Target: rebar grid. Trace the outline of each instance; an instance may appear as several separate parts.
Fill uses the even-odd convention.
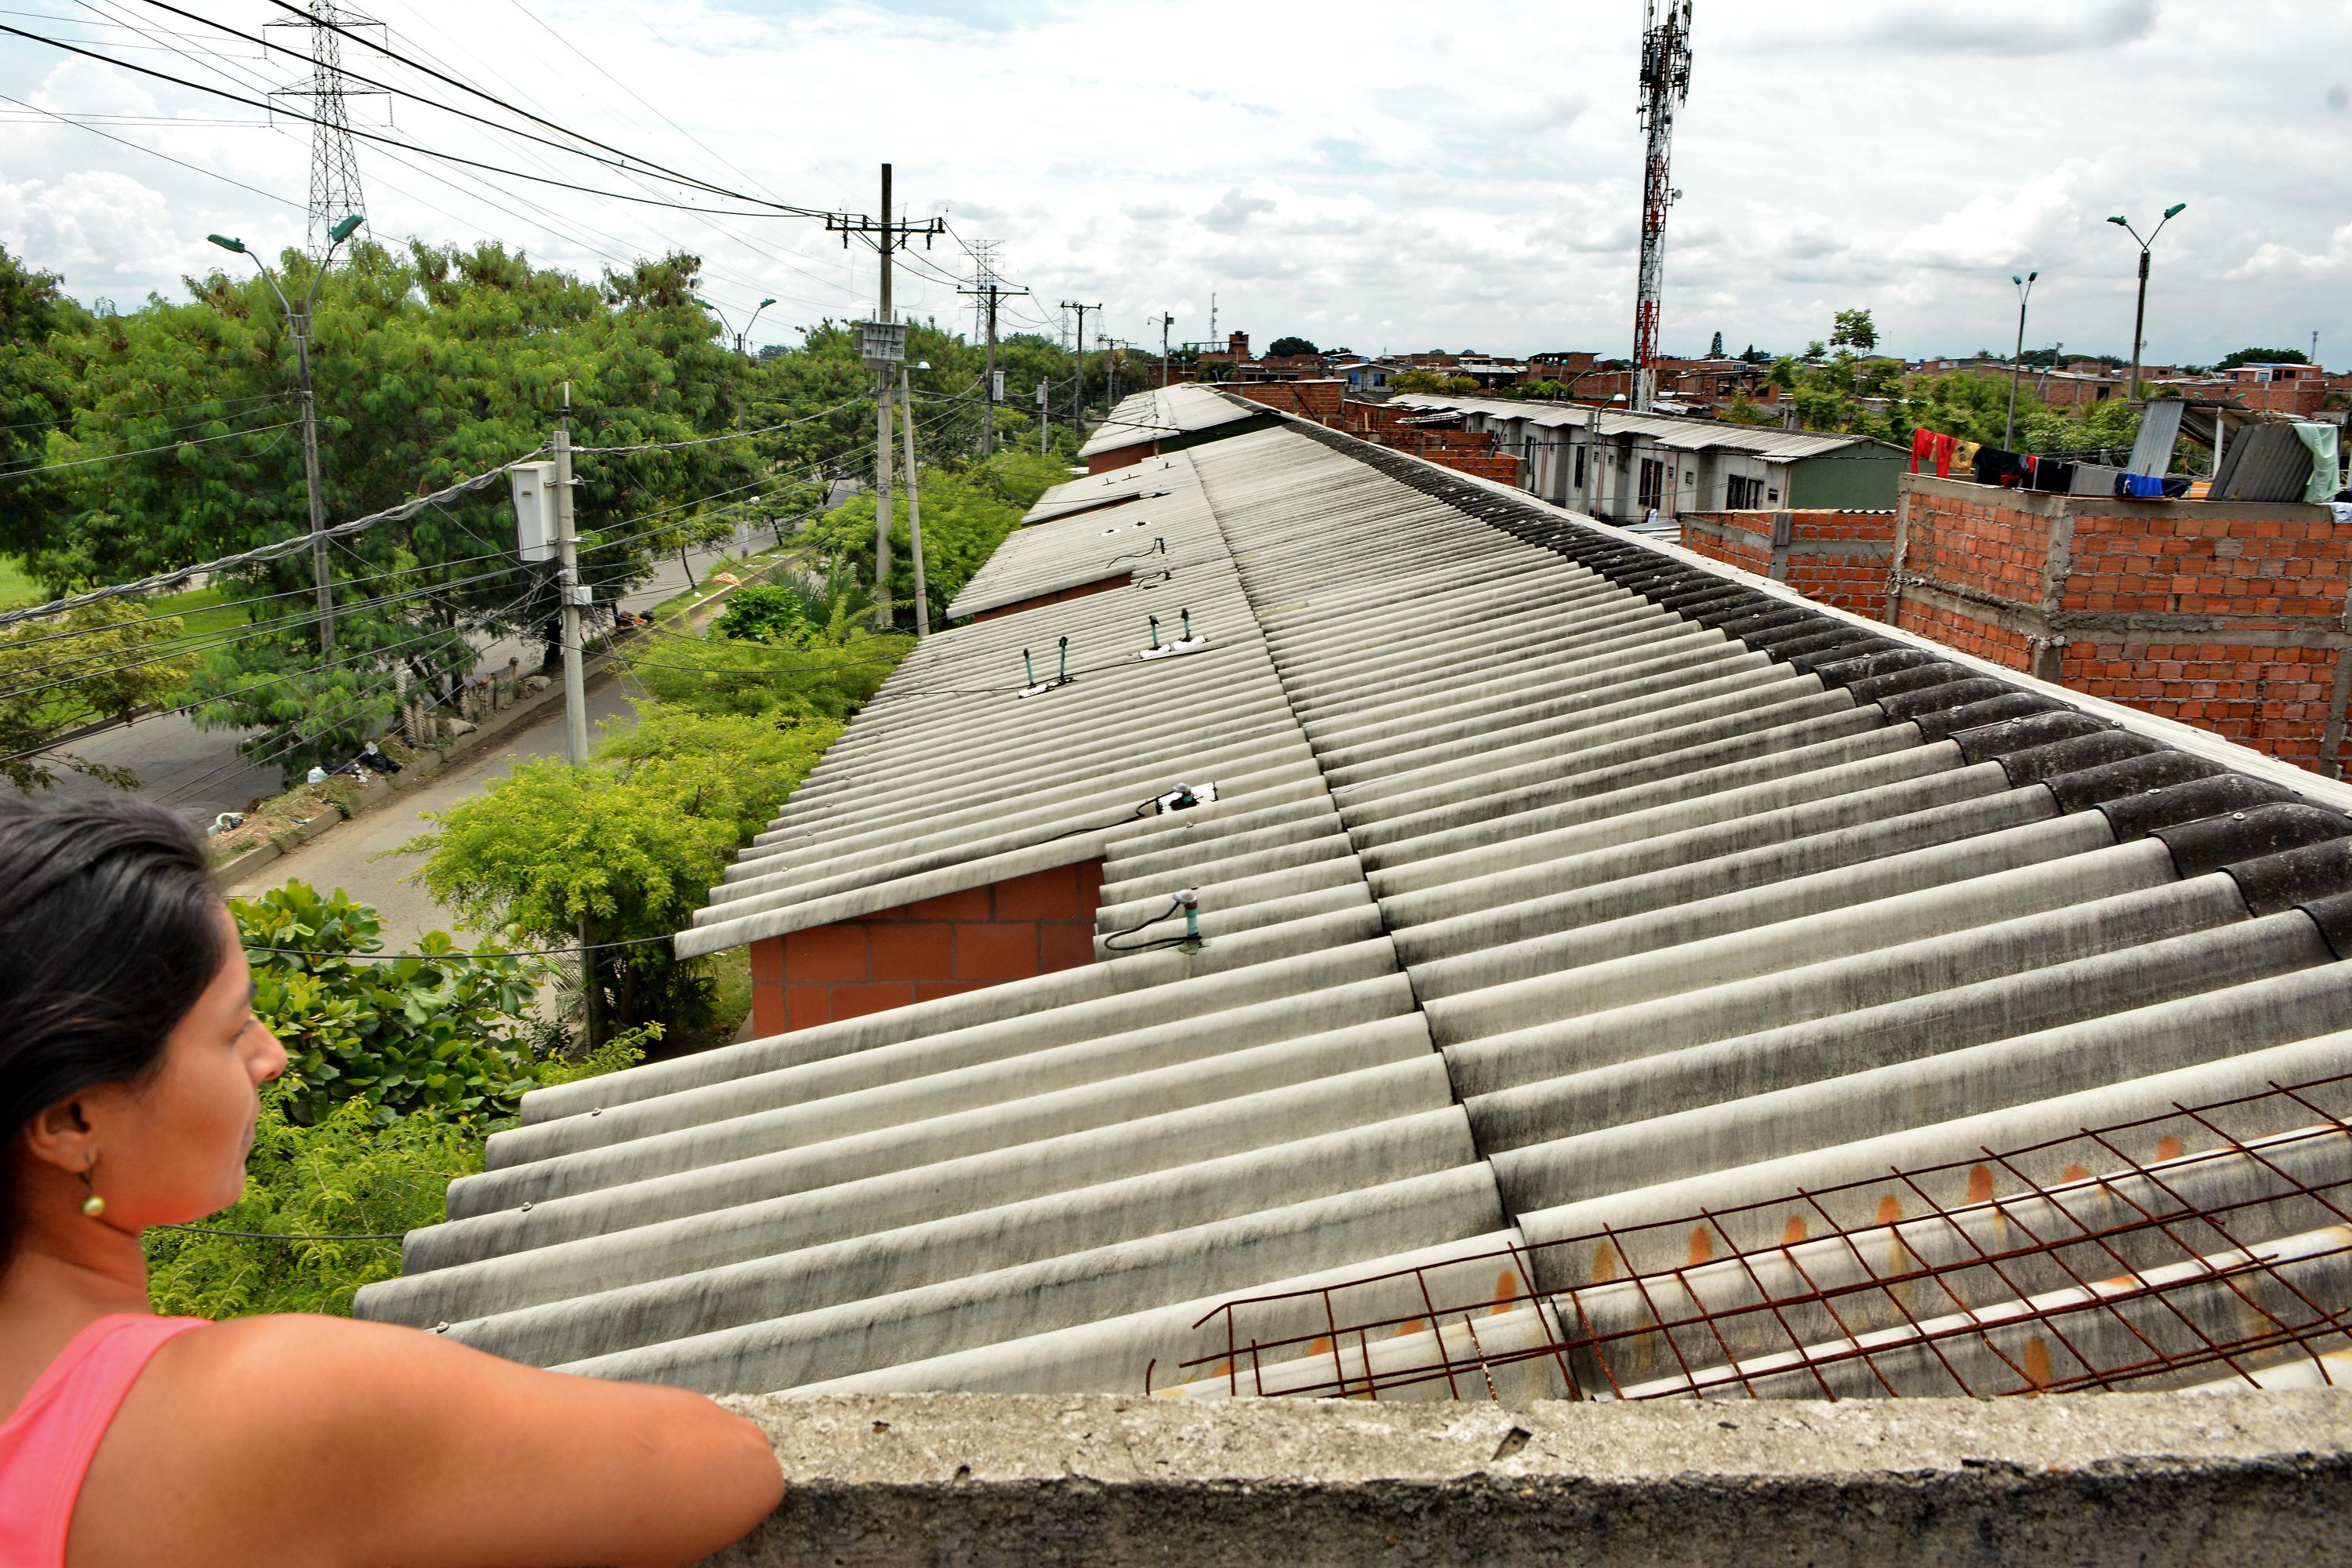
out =
[[[2333,1384],[2352,1341],[2352,1072],[2000,1150],[1762,1201],[1225,1302],[1194,1322],[1196,1336],[1222,1318],[1223,1347],[1178,1363],[1199,1393],[1321,1397],[1506,1398],[1498,1375],[1538,1396],[1568,1398],[1990,1396],[2219,1380],[2253,1387],[2284,1369]],[[1462,1285],[1492,1270],[1495,1289],[1469,1295]]]

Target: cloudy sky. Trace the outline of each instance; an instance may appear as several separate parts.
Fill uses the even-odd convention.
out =
[[[877,163],[893,160],[903,209],[953,227],[899,282],[899,304],[954,321],[966,242],[993,241],[1003,277],[1034,290],[1005,320],[1060,322],[1062,300],[1102,301],[1110,333],[1156,344],[1163,313],[1182,340],[1232,328],[1366,349],[1628,350],[1639,194],[1635,0],[1433,5],[1381,0],[905,0],[898,4],[735,0],[386,0],[367,9],[392,50],[627,153],[790,205],[873,211]],[[2352,6],[2293,0],[1973,0],[1968,6],[1908,0],[1696,0],[1693,93],[1677,126],[1664,320],[1667,351],[1801,347],[1845,306],[1871,308],[1888,350],[1917,355],[2008,344],[2016,328],[2011,272],[2039,268],[2028,342],[2126,353],[2137,247],[2105,218],[2189,205],[2158,241],[2148,310],[2150,362],[2203,361],[2246,343],[2320,348],[2323,362],[2352,364]],[[236,95],[224,99],[0,33],[0,245],[63,277],[76,297],[129,307],[223,258],[203,236],[227,231],[269,250],[301,238],[310,132],[240,101],[306,75],[304,63],[207,25],[300,47],[270,1],[13,0],[1,23]],[[779,296],[753,336],[792,342],[797,326],[871,308],[875,259],[796,216],[704,216],[528,182],[516,174],[745,210],[484,129],[438,105],[526,121],[364,48],[345,44],[345,65],[403,89],[354,100],[354,122],[405,145],[359,143],[367,213],[378,238],[458,242],[492,235],[570,268],[678,247],[708,258],[710,296],[738,325],[761,296]],[[448,166],[414,147],[472,157],[509,174]]]

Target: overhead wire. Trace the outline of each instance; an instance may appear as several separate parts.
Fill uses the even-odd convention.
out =
[[[262,435],[296,427],[301,421],[290,420],[271,425],[227,432],[216,436],[191,438],[124,452],[107,454],[59,462],[30,464],[10,468],[0,468],[0,480],[30,474],[61,471],[105,462],[122,460],[244,437]]]

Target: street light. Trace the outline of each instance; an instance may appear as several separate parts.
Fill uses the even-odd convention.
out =
[[[317,439],[315,405],[310,356],[310,318],[316,297],[336,249],[362,226],[363,215],[351,214],[329,228],[330,245],[320,258],[299,311],[290,303],[267,263],[240,239],[212,233],[206,237],[219,248],[252,258],[286,313],[297,353],[300,411],[320,651],[332,652],[335,631]]]
[[[2006,449],[2012,446],[2019,377],[2021,368],[2021,353],[2027,303],[2033,282],[2038,279],[2038,271],[2031,271],[2021,279],[2012,275],[2012,281],[2019,289],[2020,312],[2016,349],[2012,358],[2012,378],[2002,446]]]
[[[2146,295],[2149,272],[2149,249],[2165,225],[2185,209],[2187,203],[2177,203],[2166,208],[2158,226],[2144,239],[2124,216],[2112,216],[2105,221],[2126,229],[2139,245],[2137,300],[2131,355],[2131,378],[2126,397],[2137,397]]]
[[[772,296],[761,300],[748,321],[743,334],[739,335],[737,342],[739,353],[748,353],[746,342],[761,313],[767,308],[777,301]]]

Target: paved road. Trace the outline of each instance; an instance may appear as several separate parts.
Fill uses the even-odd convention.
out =
[[[290,880],[303,880],[323,890],[340,887],[378,909],[385,952],[408,952],[425,930],[453,930],[455,923],[421,887],[406,879],[423,858],[397,853],[399,846],[429,828],[423,815],[443,811],[509,772],[517,759],[562,754],[566,741],[561,703],[551,705],[541,718],[373,811],[339,825],[293,852],[262,867],[227,891],[248,898]],[[609,679],[588,695],[591,729],[608,719],[634,720],[634,710],[619,679]]]
[[[237,755],[236,745],[247,731],[200,730],[183,716],[146,720],[127,729],[110,731],[76,744],[71,750],[94,761],[131,770],[142,781],[133,794],[173,806],[196,823],[207,824],[221,812],[244,809],[255,797],[273,795],[285,787],[276,764],[254,765]],[[677,553],[669,553],[648,583],[622,598],[625,607],[642,611],[673,595],[688,584]],[[60,773],[57,793],[74,797],[112,794],[112,787],[77,774]],[[485,649],[479,670],[499,669],[522,650],[509,640]],[[732,546],[689,555],[697,582]]]

